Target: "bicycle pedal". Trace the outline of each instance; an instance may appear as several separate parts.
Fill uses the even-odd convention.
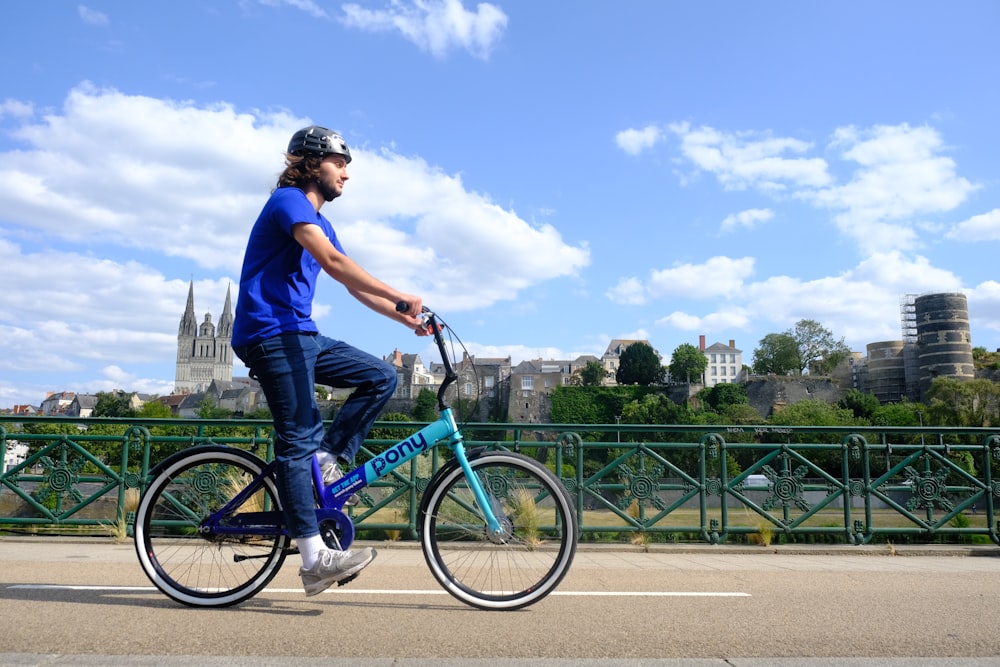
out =
[[[337,582],[338,587],[343,586],[351,582],[357,578],[360,573],[354,573],[348,577]]]

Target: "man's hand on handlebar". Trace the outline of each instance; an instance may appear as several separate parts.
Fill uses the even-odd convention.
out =
[[[417,336],[426,336],[432,333],[427,326],[423,313],[426,309],[423,307],[421,298],[414,296],[406,296],[404,299],[399,301],[396,306],[396,310],[400,315],[404,323],[411,327]]]

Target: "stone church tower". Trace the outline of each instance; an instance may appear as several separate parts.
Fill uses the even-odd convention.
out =
[[[203,322],[199,325],[196,319],[194,307],[193,280],[190,285],[185,311],[180,321],[178,333],[178,346],[174,393],[197,393],[205,391],[213,380],[232,382],[233,362],[233,351],[231,345],[233,318],[230,290],[227,291],[224,308],[217,327],[212,323],[211,314],[206,312]]]

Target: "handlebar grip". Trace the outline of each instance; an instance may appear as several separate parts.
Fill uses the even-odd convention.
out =
[[[403,301],[399,301],[396,305],[395,310],[400,313],[404,313],[408,312],[410,307],[409,303]],[[422,309],[422,313],[429,313],[430,311],[425,305]]]

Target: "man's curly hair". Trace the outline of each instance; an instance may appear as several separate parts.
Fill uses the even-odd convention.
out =
[[[306,185],[318,181],[320,177],[320,168],[322,157],[311,155],[302,156],[290,154],[286,154],[286,167],[279,177],[275,189],[283,187],[295,187],[302,188]]]

